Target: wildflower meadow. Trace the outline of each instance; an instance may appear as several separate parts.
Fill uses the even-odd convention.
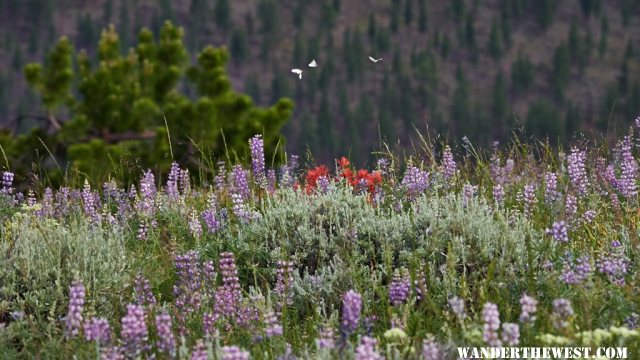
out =
[[[132,185],[113,180],[97,185],[81,178],[80,186],[47,187],[36,182],[19,183],[11,171],[3,171],[0,195],[0,358],[85,359],[457,359],[460,346],[626,346],[631,358],[640,359],[640,247],[638,187],[639,121],[611,147],[583,139],[567,149],[517,142],[482,152],[465,140],[447,145],[425,140],[422,149],[401,158],[385,152],[371,168],[356,168],[347,157],[338,156],[333,164],[315,164],[291,154],[279,168],[269,166],[260,134],[248,139],[252,163],[218,162],[210,179],[198,178],[174,162],[166,179],[148,171]]]

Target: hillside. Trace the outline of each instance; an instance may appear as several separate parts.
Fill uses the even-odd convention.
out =
[[[94,53],[101,29],[111,23],[116,24],[125,50],[134,44],[138,30],[145,26],[157,31],[166,18],[184,27],[186,41],[192,53],[208,44],[228,47],[233,57],[228,69],[235,89],[249,93],[257,104],[266,105],[285,95],[296,103],[294,115],[285,129],[288,151],[302,153],[309,144],[317,159],[325,162],[343,153],[351,152],[353,161],[362,162],[370,150],[379,146],[380,135],[390,143],[399,138],[402,146],[409,146],[417,128],[457,138],[467,135],[474,143],[487,144],[494,140],[507,140],[513,128],[524,126],[527,134],[567,142],[575,131],[606,131],[622,129],[640,113],[640,42],[640,0],[603,1],[593,0],[512,0],[440,1],[430,0],[352,1],[256,0],[138,0],[134,1],[32,0],[21,2],[0,0],[0,118],[3,126],[19,133],[41,124],[31,115],[39,115],[36,96],[28,89],[20,69],[28,62],[41,61],[59,36],[68,35],[77,47]],[[294,66],[306,69],[301,80],[289,72]],[[312,70],[305,65],[314,58],[320,66]],[[384,59],[375,64],[366,59],[370,55]]]

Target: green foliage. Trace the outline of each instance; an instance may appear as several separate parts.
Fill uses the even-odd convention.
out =
[[[494,20],[492,23],[488,46],[490,54],[496,59],[500,58],[502,54],[501,38],[498,23]]]
[[[114,226],[102,227],[88,222],[80,216],[66,225],[51,219],[44,220],[36,218],[32,209],[14,215],[2,225],[0,240],[0,251],[4,254],[0,262],[0,314],[9,304],[11,311],[22,311],[30,324],[29,331],[24,333],[19,322],[11,322],[0,334],[0,348],[6,349],[13,348],[33,352],[52,338],[62,338],[58,320],[67,313],[69,285],[75,280],[83,280],[90,299],[85,306],[88,312],[102,314],[117,314],[121,305],[120,300],[122,290],[129,281],[129,255],[125,248],[125,238],[122,227]]]
[[[511,69],[511,75],[513,87],[516,92],[522,92],[527,90],[533,85],[534,77],[534,67],[530,60],[523,54],[519,52],[517,59],[513,63]]]
[[[571,73],[570,53],[568,47],[564,42],[558,46],[554,55],[553,62],[553,74],[552,79],[555,92],[558,97],[562,100],[564,90],[568,84],[570,79]]]
[[[418,28],[421,33],[426,33],[428,29],[428,19],[427,0],[419,0],[418,7]]]
[[[198,158],[204,156],[221,157],[228,151],[242,158],[247,154],[247,138],[258,133],[263,133],[268,151],[273,151],[277,143],[282,141],[279,130],[290,115],[292,105],[289,100],[274,99],[275,106],[265,109],[256,108],[249,97],[233,92],[225,68],[229,56],[224,48],[207,47],[198,54],[196,64],[188,65],[189,55],[182,42],[183,31],[167,21],[156,40],[150,31],[145,29],[140,32],[137,47],[126,55],[121,54],[118,36],[113,27],[103,31],[97,53],[97,65],[83,52],[77,56],[78,72],[74,73],[72,68],[73,48],[65,37],[57,44],[44,66],[30,63],[24,70],[30,84],[42,96],[43,102],[50,112],[64,104],[71,115],[53,139],[60,146],[58,155],[73,160],[79,170],[94,179],[103,179],[113,167],[123,161],[133,167],[124,172],[130,179],[138,174],[141,168],[154,167],[167,171],[173,157],[194,170],[202,166]],[[178,92],[179,85],[186,80],[198,96],[193,100]],[[73,97],[71,93],[73,83],[77,84],[78,97]],[[242,46],[237,46],[234,51],[242,55]]]
[[[216,0],[213,12],[214,14],[214,18],[215,22],[220,29],[227,30],[231,27],[231,6],[229,0]]]
[[[540,100],[533,104],[529,109],[526,120],[526,128],[529,136],[540,139],[548,138],[551,144],[557,144],[564,139],[564,128],[560,114],[556,108],[550,103],[544,100]]]

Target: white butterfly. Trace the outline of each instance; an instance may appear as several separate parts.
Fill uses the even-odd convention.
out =
[[[291,70],[291,72],[297,74],[299,77],[299,79],[302,79],[302,72],[304,72],[300,69],[295,68]]]
[[[369,58],[372,62],[377,63],[377,62],[382,60],[382,58],[376,59],[370,56],[369,57]]]
[[[317,64],[314,58],[311,63],[310,62],[308,66],[311,67],[317,67]]]

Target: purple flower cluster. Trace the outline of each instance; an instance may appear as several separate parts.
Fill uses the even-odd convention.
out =
[[[469,183],[467,183],[463,185],[462,196],[463,204],[464,206],[468,206],[471,200],[476,194],[478,190],[478,186],[476,185],[472,185]]]
[[[553,238],[555,240],[562,243],[566,243],[569,241],[567,225],[564,221],[560,221],[558,222],[554,222],[551,229],[546,229],[546,234],[551,235]]]
[[[498,308],[496,304],[490,303],[485,303],[483,307],[481,315],[484,324],[483,327],[483,340],[490,346],[497,347],[501,346],[501,342],[498,336],[498,331],[499,331],[501,322],[500,321]]]
[[[197,239],[201,237],[203,232],[202,225],[196,211],[191,211],[189,215],[189,219],[188,226],[190,231],[193,236]],[[203,211],[203,220],[205,217],[205,215]]]
[[[315,341],[318,350],[323,349],[331,349],[335,348],[335,337],[333,328],[330,326],[324,326],[319,332],[318,336]]]
[[[623,250],[619,247],[599,257],[597,261],[597,266],[598,272],[605,275],[611,283],[621,286],[625,284],[625,277],[627,274],[629,266],[629,259],[624,254]]]
[[[85,215],[94,222],[100,222],[100,214],[98,211],[99,204],[97,202],[97,197],[95,193],[91,190],[91,186],[85,178],[82,194],[83,206]]]
[[[171,165],[170,172],[169,172],[166,186],[165,191],[169,199],[173,200],[177,200],[179,196],[178,183],[180,176],[180,170],[179,166],[175,161]]]
[[[157,191],[155,183],[155,178],[151,170],[148,170],[143,176],[140,182],[140,195],[136,204],[136,208],[137,212],[148,219],[152,218],[155,212],[155,200]]]
[[[537,307],[538,301],[532,297],[525,294],[524,293],[520,300],[521,309],[521,313],[519,319],[522,323],[533,323],[536,319],[535,313],[537,312]]]
[[[425,191],[426,191],[429,186],[429,172],[421,170],[414,166],[409,166],[406,171],[402,180],[401,185],[406,189],[409,199],[413,199],[417,197]]]
[[[573,187],[577,191],[579,195],[585,195],[589,186],[589,181],[587,177],[586,168],[586,160],[587,156],[586,152],[574,147],[571,151],[571,153],[568,157],[568,171],[570,180]]]
[[[382,360],[383,358],[376,350],[377,340],[368,336],[363,336],[361,340],[361,344],[356,347],[355,354],[355,360]]]
[[[233,167],[231,174],[231,178],[233,194],[239,195],[242,200],[245,201],[250,199],[250,191],[248,177],[248,173],[241,165],[237,165]]]
[[[139,272],[134,279],[135,304],[140,305],[156,305],[156,299],[151,289],[150,282]]]
[[[431,336],[431,337],[424,339],[422,347],[422,356],[424,360],[440,360],[444,358],[444,352],[441,345]]]
[[[420,271],[416,273],[414,283],[414,287],[416,295],[416,301],[419,302],[423,300],[425,298],[427,290],[426,277],[424,273],[425,272]]]
[[[359,324],[361,311],[362,307],[362,298],[360,294],[353,290],[348,290],[345,294],[343,298],[342,313],[342,330],[345,335],[349,335],[357,330]]]
[[[455,175],[457,171],[457,166],[452,153],[451,149],[447,144],[443,152],[443,157],[442,161],[443,173],[444,179],[449,182]]]
[[[173,289],[176,298],[175,305],[181,313],[191,313],[195,312],[200,308],[201,302],[201,268],[199,258],[199,252],[192,250],[184,254],[176,256],[174,262],[176,269],[178,278]]]
[[[405,271],[396,271],[393,279],[389,287],[389,299],[392,305],[398,306],[404,303],[408,300],[410,294],[411,286],[411,280],[408,273],[404,270]]]
[[[100,349],[100,359],[103,360],[124,360],[125,358],[124,354],[123,353],[123,349],[119,346],[110,346],[108,347],[104,347]]]
[[[448,299],[448,303],[452,311],[455,315],[458,320],[460,321],[464,320],[467,316],[465,310],[465,308],[464,299],[461,298],[457,296]]]
[[[277,270],[276,283],[274,291],[280,301],[277,308],[279,308],[285,305],[290,306],[293,302],[293,293],[291,290],[293,286],[294,278],[293,279],[294,263],[291,261],[277,261]]]
[[[494,201],[496,204],[496,206],[500,208],[504,206],[505,191],[504,190],[503,186],[500,184],[495,184],[493,187],[493,195]]]
[[[261,135],[256,135],[249,140],[249,145],[251,154],[252,164],[252,168],[254,180],[257,185],[264,188],[267,184],[266,180],[265,167],[264,142]]]
[[[547,172],[545,175],[545,202],[549,205],[554,203],[560,199],[560,193],[557,189],[557,174],[554,172]]]
[[[265,337],[267,338],[279,336],[283,336],[283,328],[277,319],[276,314],[272,311],[268,311],[265,316]]]
[[[632,153],[632,140],[630,136],[625,136],[620,145],[621,163],[620,165],[621,169],[621,175],[617,182],[618,189],[625,198],[630,199],[636,196],[638,192],[636,180],[637,182],[638,165]]]
[[[248,360],[250,357],[250,353],[236,346],[223,346],[222,349],[222,360]]]
[[[203,211],[201,216],[206,226],[209,233],[215,233],[222,228],[222,223],[218,216],[217,205],[216,199],[214,194],[211,194],[208,200],[208,204],[207,209]]]
[[[577,259],[574,265],[570,256],[567,256],[563,265],[563,270],[559,278],[562,281],[567,284],[572,285],[578,284],[584,281],[592,274],[593,270],[590,257],[591,256],[585,255]]]
[[[218,313],[223,316],[229,317],[233,317],[237,315],[239,308],[239,303],[242,296],[237,270],[233,253],[229,252],[222,253],[219,261],[220,269],[222,276],[223,285],[217,289],[215,296],[215,303]]]
[[[203,341],[202,339],[198,339],[195,344],[191,354],[191,360],[208,360],[209,358],[207,349],[206,345]]]
[[[145,342],[147,341],[148,333],[146,322],[144,309],[141,305],[129,304],[127,306],[127,313],[121,320],[121,338],[127,353],[131,355],[138,354],[145,350]]]
[[[170,315],[166,310],[162,310],[159,314],[156,315],[155,320],[158,340],[157,343],[157,348],[162,352],[170,356],[171,357],[175,357],[175,352],[176,342],[174,334],[172,330],[172,320]]]
[[[535,186],[532,184],[528,184],[524,186],[524,214],[526,217],[530,217],[532,208],[535,206],[536,202],[535,190]]]
[[[277,179],[276,176],[276,171],[273,169],[269,169],[267,172],[268,191],[271,193],[275,192],[276,188]]]
[[[82,313],[84,308],[85,296],[85,289],[82,281],[78,280],[71,283],[69,295],[70,299],[66,319],[66,333],[68,337],[73,337],[77,336],[81,327],[82,327],[83,317]]]
[[[505,344],[509,346],[516,346],[519,344],[520,334],[519,325],[515,323],[502,323],[502,339]]]
[[[102,344],[107,344],[110,340],[110,327],[107,319],[94,317],[84,322],[83,329],[84,337],[86,341],[96,341]]]
[[[569,322],[570,317],[574,314],[573,309],[569,300],[563,298],[560,298],[553,300],[552,305],[553,309],[554,327],[558,329],[562,329],[569,326]]]
[[[1,182],[2,188],[0,188],[0,195],[4,195],[8,196],[12,195],[14,190],[12,186],[13,184],[14,177],[14,173],[13,173],[9,171],[4,171],[2,174],[2,178]]]
[[[233,207],[233,213],[237,216],[241,223],[247,224],[252,218],[252,215],[245,204],[241,195],[237,193],[233,193],[231,196]]]
[[[577,209],[578,211],[577,203],[577,199],[574,195],[567,194],[565,201],[565,216],[569,223],[573,225],[576,219]]]

